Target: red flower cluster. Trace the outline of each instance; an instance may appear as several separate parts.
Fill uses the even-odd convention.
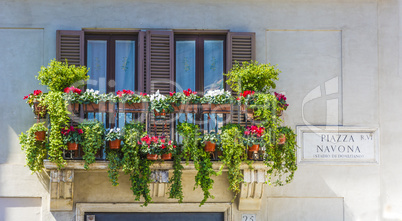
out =
[[[26,96],[25,95],[23,99],[25,99],[23,100],[27,99],[31,96],[37,96],[43,93],[42,92],[41,90],[34,90],[33,94],[31,94]]]
[[[255,93],[255,91],[245,91],[242,93],[240,93],[240,96],[243,96],[245,98],[249,95],[254,95]]]
[[[284,108],[289,106],[290,105],[286,103],[286,99],[287,99],[285,95],[278,93],[274,92],[274,93],[276,97],[279,102],[279,105]]]
[[[245,132],[243,133],[246,135],[256,135],[257,137],[261,137],[265,130],[265,128],[263,127],[258,127],[255,125],[251,126],[251,127],[249,126],[247,127]]]
[[[169,95],[172,96],[177,92],[169,92]]]
[[[70,128],[67,127],[62,129],[61,133],[65,136],[69,135],[70,131],[71,133],[75,132],[78,132],[80,135],[81,133],[82,135],[83,131],[82,129],[77,129],[72,126],[68,127]],[[69,129],[66,129],[67,128]]]
[[[159,148],[164,149],[166,148],[166,141],[165,136],[159,136],[161,137],[155,136],[151,137],[148,135],[147,135],[143,137],[142,136],[141,140],[144,144],[148,145],[148,149],[150,147],[152,143],[157,145],[160,144]],[[167,144],[168,145],[172,145],[172,141],[170,139]],[[142,144],[140,141],[136,142],[140,145]],[[175,147],[177,146],[173,145],[174,148],[177,148]]]
[[[134,94],[134,92],[130,90],[126,90],[124,88],[121,92],[119,89],[116,93],[119,97],[121,97],[126,94]]]
[[[190,96],[192,94],[197,94],[197,92],[196,91],[192,91],[189,87],[187,90],[183,90],[183,92],[186,96]]]
[[[68,87],[64,89],[64,92],[67,93],[71,92],[81,94],[82,90],[78,88],[75,88],[73,85],[72,87]]]

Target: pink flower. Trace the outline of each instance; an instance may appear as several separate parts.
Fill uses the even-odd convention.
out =
[[[169,92],[169,95],[172,96],[177,92]]]
[[[34,93],[32,93],[36,96],[41,94],[43,92],[40,90],[34,90]]]
[[[77,130],[79,134],[83,134],[83,130],[81,129],[79,129]]]
[[[250,131],[245,131],[244,134],[246,135],[250,135]]]
[[[162,149],[165,149],[166,147],[163,143],[161,146]]]
[[[25,96],[24,96],[23,100],[24,98],[24,100],[29,98],[29,95]]]
[[[165,143],[165,139],[161,139],[161,142],[164,143]]]
[[[141,142],[139,141],[137,141],[137,144],[141,145]]]
[[[172,141],[170,140],[169,139],[168,145],[172,145]]]

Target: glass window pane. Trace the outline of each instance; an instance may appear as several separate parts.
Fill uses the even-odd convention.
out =
[[[182,91],[185,89],[190,88],[195,91],[195,54],[196,56],[195,40],[186,40],[184,41],[176,41],[176,91]]]
[[[88,74],[90,77],[87,83],[87,88],[91,89],[98,90],[102,93],[106,93],[106,81],[107,59],[107,41],[103,40],[88,40],[87,45],[87,66],[89,70]]]
[[[204,43],[204,92],[211,90],[223,89],[223,83],[224,48],[224,40],[205,40]]]
[[[115,91],[126,89],[135,91],[135,41],[127,40],[116,40],[115,45],[115,84]]]

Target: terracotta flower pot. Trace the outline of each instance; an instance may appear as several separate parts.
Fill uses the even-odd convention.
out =
[[[35,131],[36,140],[39,141],[45,141],[46,135],[46,131],[37,131],[36,133]]]
[[[68,150],[75,150],[73,151],[78,150],[78,143],[76,143],[68,142],[67,144]]]
[[[120,149],[121,141],[120,139],[115,139],[117,140],[109,141],[109,148],[112,149]]]
[[[281,145],[285,143],[286,141],[286,136],[283,134],[281,134],[279,138],[279,140],[278,144]]]
[[[226,113],[230,113],[231,108],[231,104],[202,104],[202,111],[205,112],[209,112]]]
[[[162,154],[161,157],[162,160],[171,160],[172,158],[172,153],[167,153],[169,154]]]
[[[156,154],[147,154],[147,159],[150,160],[157,160],[158,159],[158,155]]]
[[[158,112],[155,110],[154,109],[154,113],[156,117],[165,117],[166,115],[166,114],[165,110],[162,110],[162,112]]]
[[[252,145],[251,147],[247,147],[249,148],[249,152],[255,152],[259,151],[260,145],[258,144],[254,144],[256,145]]]
[[[42,118],[45,114],[46,116],[46,108],[45,106],[41,106],[39,102],[34,102],[34,114],[36,115],[40,115]]]
[[[206,141],[205,144],[204,150],[207,152],[214,152],[215,150],[216,144],[209,141]]]

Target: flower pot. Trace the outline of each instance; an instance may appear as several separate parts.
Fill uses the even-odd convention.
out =
[[[209,141],[206,141],[205,144],[204,150],[207,152],[214,152],[215,150],[216,144]]]
[[[37,131],[36,133],[35,131],[36,140],[39,141],[45,141],[46,135],[46,131]]]
[[[41,106],[39,102],[34,102],[34,114],[36,115],[40,115],[42,118],[45,114],[46,116],[46,108],[45,106]]]
[[[101,102],[97,103],[93,103],[83,104],[83,108],[84,112],[105,112],[112,113],[114,109],[114,103],[110,102]]]
[[[154,111],[155,117],[165,117],[166,115],[166,111],[164,110],[161,111],[163,112],[157,112],[155,109]]]
[[[76,143],[68,142],[67,144],[68,150],[75,150],[73,151],[78,150],[78,143]]]
[[[184,113],[184,112],[186,113],[190,112],[193,113],[197,113],[198,111],[198,105],[196,104],[182,104],[179,106],[178,106],[174,104],[172,104],[172,108],[173,107],[175,113],[181,112]]]
[[[162,154],[161,157],[162,160],[171,160],[172,158],[172,153],[167,153],[169,154]]]
[[[79,104],[77,103],[70,103],[68,106],[68,111],[72,113],[79,113]]]
[[[285,143],[286,141],[286,136],[283,134],[281,134],[279,138],[279,140],[278,144],[281,145]]]
[[[249,148],[248,151],[251,152],[255,152],[259,151],[260,145],[258,144],[254,144],[256,145],[252,145],[251,147],[247,147]]]
[[[147,159],[150,160],[157,160],[158,159],[158,155],[156,154],[147,154]]]
[[[148,108],[148,102],[142,102],[140,103],[119,103],[119,111],[121,111],[131,113],[137,113],[146,111]]]
[[[115,139],[117,140],[109,141],[109,148],[112,149],[120,149],[121,141],[120,139]]]
[[[231,104],[202,104],[202,110],[203,112],[226,113],[230,113],[231,109]]]

